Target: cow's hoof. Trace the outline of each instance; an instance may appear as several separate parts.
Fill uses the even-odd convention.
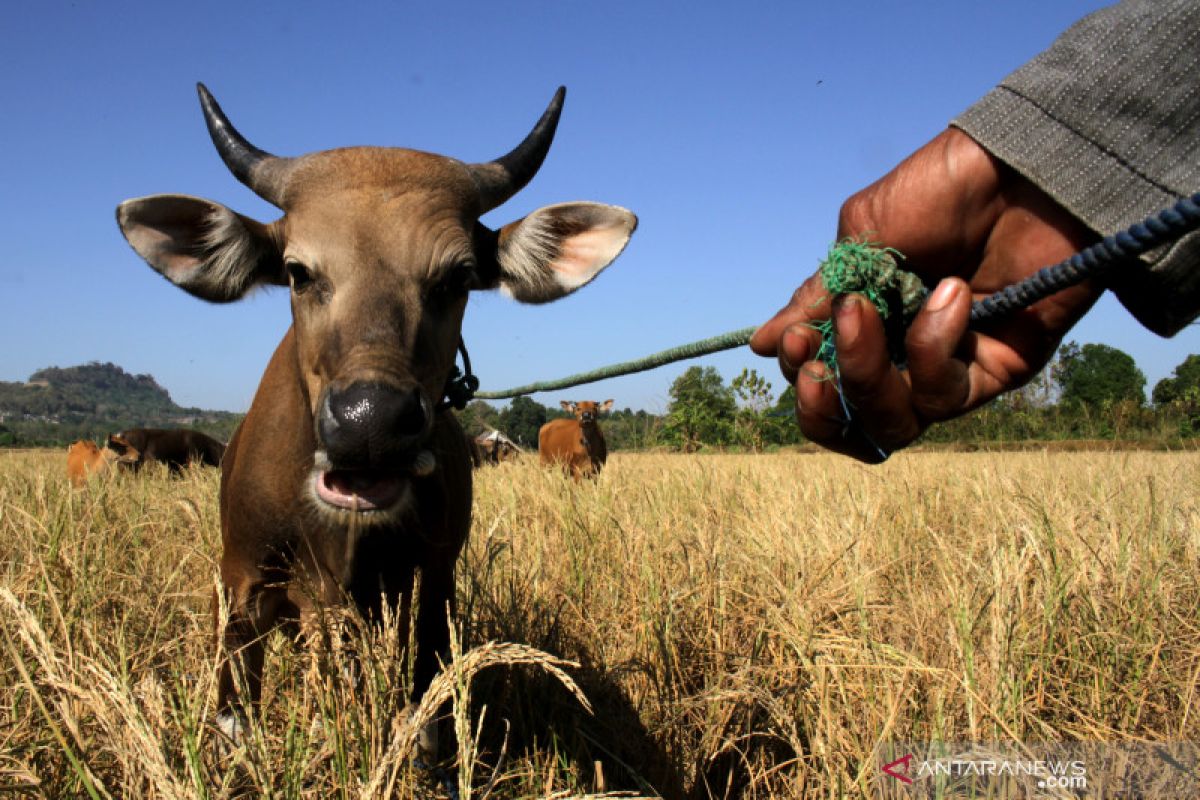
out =
[[[418,733],[416,745],[416,754],[418,759],[429,765],[438,764],[438,722],[434,720],[423,725]]]
[[[415,762],[422,767],[431,767],[436,764],[438,759],[439,722],[436,718],[425,722],[417,731],[414,750],[411,755]],[[401,712],[405,719],[406,723],[411,724],[418,706],[414,704],[407,707]]]
[[[245,730],[245,723],[239,715],[234,712],[226,710],[217,714],[215,724],[218,734],[218,748],[223,756],[228,756],[234,750],[242,744]]]

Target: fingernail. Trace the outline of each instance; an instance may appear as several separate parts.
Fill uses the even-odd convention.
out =
[[[790,369],[794,369],[808,360],[808,338],[803,328],[793,325],[785,330],[780,343],[779,353],[782,360]]]
[[[860,299],[854,295],[843,295],[834,300],[834,310],[836,317],[836,332],[838,345],[852,346],[859,334],[861,326],[862,311]]]
[[[949,305],[956,295],[959,289],[959,283],[951,279],[943,279],[939,284],[927,302],[926,307],[928,311],[935,312],[940,311]]]

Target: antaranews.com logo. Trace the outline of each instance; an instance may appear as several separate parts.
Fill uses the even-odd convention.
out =
[[[1179,798],[1200,798],[1200,747],[1191,742],[1154,744],[1138,743],[1115,744],[1074,742],[1033,744],[925,743],[898,743],[881,748],[875,784],[879,798],[1089,798],[1119,798],[1123,800],[1175,800]]]

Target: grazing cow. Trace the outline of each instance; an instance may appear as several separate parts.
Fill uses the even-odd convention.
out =
[[[476,438],[471,436],[464,431],[464,436],[472,468],[476,469],[482,466],[484,462],[484,451]]]
[[[200,432],[186,429],[165,429],[133,428],[108,436],[107,446],[123,456],[122,463],[137,471],[145,462],[163,462],[172,473],[180,473],[184,466],[194,463],[219,467],[226,445]]]
[[[546,423],[539,429],[539,452],[542,464],[559,464],[577,481],[582,477],[596,477],[607,460],[607,446],[597,420],[598,415],[608,411],[614,401],[610,399],[601,404],[591,401],[575,402],[561,401],[562,407],[574,415],[575,419],[556,419]]]
[[[531,133],[514,150],[492,162],[470,164],[442,156],[399,148],[351,147],[285,159],[257,149],[236,130],[203,85],[197,86],[208,130],[223,161],[239,180],[285,213],[267,225],[208,200],[176,194],[129,200],[118,206],[118,222],[128,242],[159,273],[196,297],[215,302],[235,301],[259,285],[290,286],[292,322],[265,371],[251,407],[225,452],[220,497],[223,546],[220,569],[229,610],[218,696],[218,724],[235,737],[242,727],[237,694],[245,685],[252,703],[260,694],[264,634],[280,622],[315,619],[320,605],[350,602],[367,618],[378,619],[385,604],[400,610],[402,642],[407,640],[415,570],[422,572],[417,602],[412,700],[426,690],[449,643],[447,609],[453,614],[455,562],[468,534],[472,488],[470,461],[463,433],[443,399],[455,362],[469,290],[498,288],[521,302],[555,301],[588,283],[621,252],[636,226],[636,217],[624,208],[584,202],[550,205],[493,231],[477,220],[521,189],[541,166],[557,125],[565,90],[560,88]],[[234,660],[245,679],[235,680]]]
[[[67,475],[72,484],[78,487],[84,485],[89,476],[98,474],[106,470],[114,463],[128,463],[128,459],[137,459],[137,449],[130,449],[121,454],[108,447],[100,448],[92,440],[78,440],[69,446],[67,458]]]
[[[520,447],[498,431],[494,430],[487,434],[481,435],[474,440],[481,453],[481,464],[497,465],[502,462],[514,459],[522,451]]]

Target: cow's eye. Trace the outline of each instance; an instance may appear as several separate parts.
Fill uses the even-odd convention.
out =
[[[474,269],[471,265],[464,263],[453,267],[445,273],[433,289],[432,294],[435,298],[445,301],[450,301],[460,299],[466,295],[476,282],[476,274]]]
[[[290,279],[293,291],[300,293],[304,291],[314,283],[314,276],[310,269],[300,262],[293,260],[288,260],[285,265],[287,271]]]

